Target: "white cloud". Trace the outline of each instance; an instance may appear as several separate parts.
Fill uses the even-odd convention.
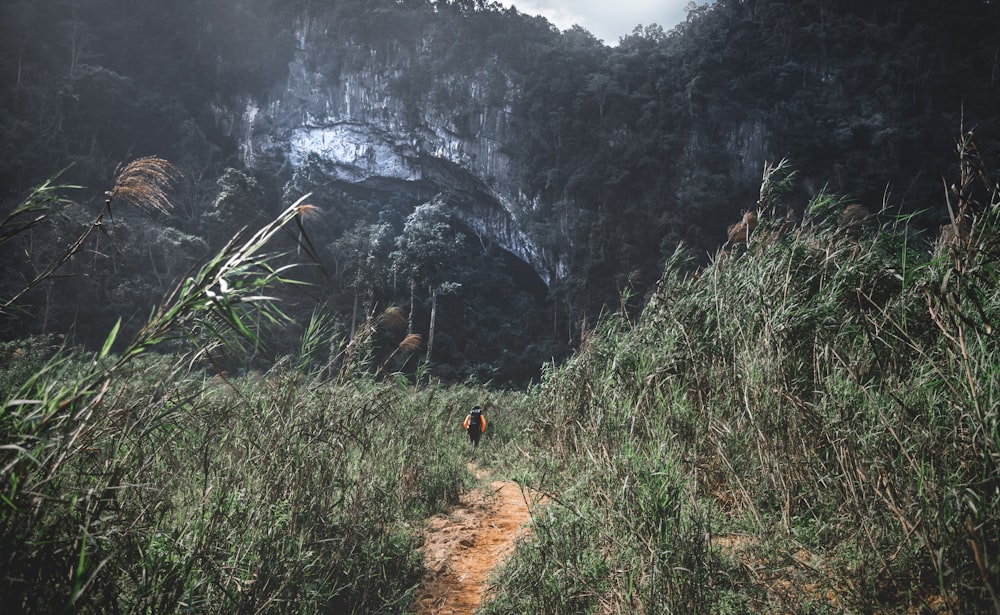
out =
[[[502,3],[506,6],[514,5],[519,12],[532,15],[541,15],[563,31],[578,24],[609,45],[616,45],[620,38],[632,32],[636,25],[658,24],[668,31],[686,19],[686,10],[689,0],[509,0]]]

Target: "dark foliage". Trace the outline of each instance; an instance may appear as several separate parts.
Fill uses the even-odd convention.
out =
[[[265,161],[254,170],[241,169],[232,126],[220,122],[216,110],[249,96],[265,101],[278,95],[298,50],[297,29],[304,18],[323,23],[326,43],[309,60],[331,81],[367,65],[388,75],[408,125],[419,125],[430,112],[449,118],[455,135],[471,135],[478,119],[508,108],[510,127],[501,146],[511,159],[518,189],[530,207],[518,215],[522,230],[544,251],[549,305],[524,311],[521,295],[530,287],[504,275],[506,256],[489,247],[474,254],[474,280],[492,280],[488,291],[458,295],[442,305],[441,353],[456,374],[495,372],[507,355],[536,366],[576,339],[581,325],[616,303],[622,289],[641,299],[666,259],[683,240],[698,255],[714,251],[753,199],[763,163],[789,157],[799,170],[798,193],[784,203],[795,214],[824,189],[849,196],[871,211],[922,212],[913,222],[933,228],[946,213],[940,206],[941,178],[952,164],[947,155],[956,128],[974,129],[982,144],[1000,143],[995,110],[1000,102],[1000,47],[996,42],[1000,11],[996,3],[972,0],[947,3],[724,0],[692,9],[686,21],[668,32],[655,25],[639,28],[609,48],[579,27],[561,33],[545,21],[490,2],[339,1],[325,3],[231,0],[173,6],[147,0],[5,1],[0,22],[0,194],[10,209],[32,185],[68,166],[64,179],[101,191],[120,162],[155,154],[177,163],[184,175],[172,213],[95,249],[84,278],[61,287],[86,295],[95,321],[85,320],[67,296],[46,297],[48,330],[65,331],[148,311],[151,299],[219,239],[262,216],[311,189],[324,216],[314,223],[317,248],[328,269],[308,281],[324,286],[316,292],[344,322],[358,321],[357,312],[410,301],[387,276],[368,286],[364,302],[326,248],[359,226],[383,223],[396,235],[409,212],[444,188],[433,180],[409,188],[333,185],[301,167],[292,174],[283,160]],[[24,246],[9,244],[2,255],[5,269],[22,278],[59,231],[54,222],[32,236],[31,265],[23,263]],[[138,285],[120,301],[106,298],[111,279]],[[314,301],[302,298],[299,321],[305,321]],[[460,191],[450,197],[469,205],[475,198]],[[467,85],[474,81],[481,95],[471,98]],[[505,368],[501,380],[520,380]],[[467,314],[492,314],[479,323]]]

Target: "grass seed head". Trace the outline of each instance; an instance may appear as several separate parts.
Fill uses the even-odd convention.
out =
[[[396,330],[400,330],[406,327],[407,323],[407,317],[403,310],[398,306],[390,306],[383,311],[381,319],[390,329]]]
[[[167,214],[173,206],[166,194],[182,174],[172,163],[158,157],[145,157],[134,160],[117,170],[114,186],[107,193],[106,205],[117,199],[124,200],[144,210],[152,210]]]
[[[420,334],[408,334],[398,345],[399,349],[405,351],[413,351],[417,350],[422,346],[423,338]]]

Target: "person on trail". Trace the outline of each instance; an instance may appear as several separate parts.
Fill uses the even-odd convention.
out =
[[[486,420],[482,413],[482,409],[479,405],[475,405],[465,419],[463,425],[467,432],[472,446],[472,453],[474,456],[481,436],[486,430]]]

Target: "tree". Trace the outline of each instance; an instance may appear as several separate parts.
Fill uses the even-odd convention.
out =
[[[353,291],[353,303],[351,325],[351,335],[356,331],[363,294],[366,301],[366,308],[373,307],[375,287],[383,277],[391,230],[391,226],[386,223],[366,224],[359,222],[352,230],[345,233],[328,247],[336,259],[336,278],[346,281],[346,286]]]
[[[265,218],[266,204],[266,196],[264,190],[255,177],[239,169],[227,168],[217,181],[217,194],[211,206],[202,214],[200,222],[202,236],[206,237],[213,242],[225,241],[244,226],[251,225]]]
[[[456,291],[459,285],[453,281],[461,246],[465,236],[454,227],[454,212],[439,194],[431,201],[418,206],[405,222],[403,233],[396,240],[397,250],[391,255],[395,269],[409,278],[411,291],[411,307],[409,321],[410,333],[413,328],[415,289],[418,284],[426,285],[430,302],[430,317],[426,355],[427,362],[431,362],[435,330],[438,296]]]

